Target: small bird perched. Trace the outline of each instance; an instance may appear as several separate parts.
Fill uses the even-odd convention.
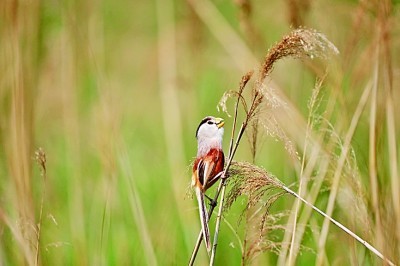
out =
[[[195,189],[196,197],[198,201],[201,224],[204,238],[207,250],[210,251],[211,247],[210,240],[210,234],[208,224],[208,215],[204,200],[205,191],[215,183],[221,176],[224,166],[225,157],[222,148],[222,141],[224,130],[224,120],[220,118],[216,118],[211,116],[206,116],[200,123],[197,129],[196,134],[198,145],[197,157],[196,158],[193,166],[192,185]]]

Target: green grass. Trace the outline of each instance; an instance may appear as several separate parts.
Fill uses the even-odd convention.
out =
[[[292,30],[288,14],[291,1],[250,1],[253,10],[247,21],[234,1],[105,1],[2,1],[0,5],[0,226],[0,265],[34,265],[37,253],[42,265],[180,265],[188,262],[200,228],[195,200],[187,196],[191,175],[190,164],[196,153],[195,131],[200,120],[207,115],[223,116],[227,120],[224,147],[227,153],[232,120],[215,109],[225,90],[237,89],[242,75],[253,69],[257,71],[269,48]],[[361,236],[396,263],[400,263],[400,208],[396,204],[400,191],[398,187],[399,109],[397,105],[399,80],[399,3],[387,1],[368,2],[312,0],[309,9],[297,14],[303,26],[323,32],[340,50],[340,54],[329,56],[327,60],[283,60],[276,64],[271,76],[273,81],[286,96],[287,109],[272,109],[273,115],[308,167],[316,157],[305,194],[316,197],[315,205],[325,211],[332,192],[333,179],[346,134],[349,129],[360,99],[369,82],[377,87],[377,95],[370,94],[350,142],[354,151],[354,165],[344,165],[332,216]],[[320,258],[323,264],[380,265],[381,260],[334,225],[329,226],[326,240],[318,240],[324,220],[313,211],[307,219],[300,250],[293,255],[297,265],[315,264]],[[300,165],[285,150],[285,143],[261,131],[255,163],[263,167],[297,192],[300,178]],[[287,223],[295,211],[296,199],[286,194],[270,208],[270,215],[286,214],[277,222],[281,230],[272,230],[265,237],[278,245],[277,253],[266,251],[252,261],[253,265],[284,264],[289,261],[282,240],[294,226]],[[317,81],[326,72],[317,113],[332,124],[327,135],[322,130],[326,124],[313,126],[313,137],[324,149],[313,156],[318,146],[312,141],[307,142],[308,150],[304,152],[305,131],[310,111],[307,106]],[[235,233],[222,221],[215,265],[240,265],[242,256]],[[237,223],[246,203],[246,197],[240,197],[225,216],[243,242],[245,223]],[[46,179],[42,178],[40,168],[34,160],[34,153],[40,146],[46,153]],[[248,143],[244,138],[234,159],[252,161]],[[370,135],[371,102],[376,100],[376,140]],[[220,12],[205,20],[201,3],[209,4]],[[203,245],[197,258],[199,266],[209,262]],[[172,42],[175,46],[164,54],[168,60],[159,61],[160,50]],[[370,176],[370,158],[377,162],[377,177]],[[331,131],[336,133],[343,144],[333,147]],[[307,211],[307,207],[300,205],[297,222]],[[243,31],[242,24],[248,22],[255,32]],[[329,163],[328,171],[319,177],[324,161]],[[320,189],[310,192],[318,180],[322,180]],[[42,222],[39,218],[42,196],[44,201]],[[40,239],[36,233],[38,222],[41,226]],[[214,231],[215,218],[211,218],[211,232]],[[372,180],[377,182],[376,191],[371,188]],[[376,143],[376,151],[370,150],[371,143]],[[230,33],[239,38],[231,42]],[[248,231],[257,234],[256,226]],[[39,252],[35,247],[39,238]],[[386,30],[388,38],[381,34]],[[373,196],[378,204],[374,207]]]

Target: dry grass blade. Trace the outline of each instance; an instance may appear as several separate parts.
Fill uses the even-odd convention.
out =
[[[377,244],[381,249],[384,243],[383,236],[380,205],[379,202],[380,202],[378,172],[378,165],[377,158],[378,154],[377,150],[378,128],[377,118],[378,98],[377,94],[378,88],[378,83],[379,63],[376,63],[374,67],[373,84],[370,101],[369,134],[369,177],[370,187],[372,199],[372,204],[376,225],[375,223],[376,239]],[[379,54],[379,45],[376,54],[376,60],[378,60]]]
[[[279,198],[286,193],[283,188],[283,184],[274,176],[263,169],[247,162],[233,162],[229,172],[229,185],[230,189],[226,198],[226,202],[223,209],[227,212],[234,202],[241,196],[246,196],[248,200],[246,206],[239,219],[239,223],[246,216],[246,227],[255,228],[255,232],[250,232],[249,229],[244,230],[246,235],[243,242],[242,255],[242,264],[247,264],[258,255],[266,251],[276,252],[279,248],[280,244],[271,240],[266,236],[269,232],[282,227],[273,224],[273,220],[269,214],[269,207]]]
[[[348,130],[345,137],[344,142],[341,149],[341,152],[337,160],[337,166],[336,166],[332,182],[330,195],[329,196],[328,205],[326,209],[326,212],[328,216],[332,215],[335,204],[336,198],[339,190],[339,186],[340,182],[346,163],[348,159],[348,155],[351,150],[351,141],[353,137],[354,133],[359,122],[359,120],[369,96],[371,90],[371,86],[369,84],[365,89],[365,90],[360,100],[356,110],[353,116]],[[330,224],[328,219],[325,219],[322,227],[318,246],[319,245],[320,249],[324,249],[325,244],[328,233],[329,226]]]
[[[259,81],[262,82],[271,71],[276,61],[286,57],[292,57],[299,58],[303,56],[309,57],[312,59],[316,57],[321,58],[327,58],[331,53],[338,54],[339,52],[335,45],[328,40],[325,35],[314,30],[308,29],[300,28],[293,31],[288,35],[286,36],[268,52],[266,58],[260,71]]]
[[[304,146],[303,150],[306,155],[309,141],[309,136],[314,122],[313,118],[317,109],[319,105],[319,95],[322,85],[323,79],[319,80],[314,89],[310,100],[308,105],[309,113],[306,133]],[[295,211],[292,215],[293,215],[293,222],[292,237],[290,247],[288,263],[290,265],[294,264],[293,256],[294,258],[294,251],[296,248],[295,244],[297,221],[298,215],[300,208],[300,200],[297,200],[296,204]],[[300,173],[300,180],[298,192],[302,197],[304,195],[304,191],[307,187],[308,179],[304,176],[304,172],[306,163],[306,156],[303,156],[302,159]]]
[[[247,162],[232,162],[231,167],[228,173],[229,175],[229,183],[231,187],[226,199],[225,210],[229,209],[239,196],[244,195],[248,196],[249,200],[247,205],[247,209],[253,206],[260,201],[261,198],[269,191],[275,189],[282,189],[284,185],[274,176],[271,174],[266,172],[264,169]]]
[[[35,159],[38,164],[41,168],[41,175],[45,180],[46,178],[46,161],[47,163],[46,155],[43,149],[41,148],[39,148],[35,153]]]
[[[398,171],[398,157],[396,151],[397,143],[395,129],[395,113],[394,109],[392,92],[388,92],[390,93],[386,99],[386,107],[387,111],[386,116],[387,124],[388,146],[388,151],[391,164],[390,165],[391,187],[392,199],[396,221],[397,226],[396,233],[397,240],[400,241],[400,185]],[[397,250],[400,254],[400,245]]]
[[[248,109],[245,98],[244,99],[243,93],[244,89],[251,78],[253,74],[253,71],[250,71],[242,77],[238,91],[230,90],[226,91],[221,98],[217,106],[217,110],[219,111],[223,111],[225,113],[230,117],[231,117],[227,109],[227,100],[231,98],[236,98],[242,105],[247,115],[248,113]],[[237,107],[236,106],[235,111],[237,111]]]
[[[240,26],[242,33],[246,35],[248,42],[251,46],[253,46],[260,42],[260,35],[255,26],[252,22],[253,8],[254,10],[251,0],[234,0],[235,4],[238,6],[239,12],[239,18]]]
[[[359,182],[360,178],[353,148],[349,147],[346,155],[338,154],[332,151],[342,152],[344,148],[347,144],[343,144],[341,137],[336,133],[334,127],[329,121],[317,115],[313,119],[318,126],[311,129],[319,134],[324,147],[312,147],[312,152],[304,171],[305,172],[301,172],[301,179],[307,179],[311,178],[312,172],[318,163],[318,174],[313,178],[312,189],[308,191],[299,190],[298,194],[302,196],[307,195],[307,201],[313,204],[315,203],[323,181],[329,177],[329,171],[334,172],[337,176],[341,177],[342,182],[340,187],[336,187],[336,183],[332,188],[332,193],[338,193],[340,199],[338,203],[346,208],[346,213],[352,216],[351,220],[357,222],[356,228],[362,228],[364,232],[369,232],[368,215],[365,200]],[[288,256],[292,263],[295,263],[298,252],[298,248],[303,238],[305,226],[308,222],[311,213],[311,209],[304,209],[301,213],[299,220],[294,232],[289,234],[293,235],[291,247],[294,251]],[[367,86],[356,109],[354,120],[351,124],[352,128],[357,125],[359,117],[367,101],[370,86]],[[286,251],[282,250],[279,265],[284,265],[283,257],[286,257]],[[330,152],[326,155],[322,157],[320,148]],[[286,232],[284,243],[289,241],[287,237],[290,231]],[[288,223],[288,228],[292,228],[292,221],[291,219]],[[324,142],[323,139],[326,133],[330,136]],[[347,136],[345,143],[352,139]],[[341,171],[340,175],[336,174],[337,169]],[[293,210],[292,216],[296,213]],[[323,248],[319,251],[323,253]],[[321,259],[325,259],[323,254]],[[350,131],[351,136],[354,132]],[[335,178],[334,182],[338,182]]]
[[[41,198],[40,211],[39,216],[39,220],[36,226],[36,250],[35,261],[35,265],[39,265],[40,255],[40,246],[41,232],[43,217],[43,210],[44,200],[46,193],[46,182],[47,178],[46,161],[47,163],[46,155],[43,149],[39,148],[35,153],[35,159],[41,170],[41,175],[43,179],[43,190]]]
[[[189,4],[202,21],[208,28],[214,36],[221,44],[228,53],[230,54],[233,61],[237,67],[244,71],[253,66],[257,63],[257,59],[254,56],[252,52],[247,46],[246,44],[225,19],[223,15],[218,10],[213,2],[208,0],[188,0]]]
[[[325,59],[334,54],[338,54],[339,52],[335,45],[327,39],[325,35],[312,29],[299,28],[294,30],[283,38],[269,50],[260,69],[258,78],[253,89],[253,101],[255,104],[250,107],[249,113],[255,115],[259,115],[259,122],[270,136],[277,138],[283,142],[287,151],[293,160],[296,161],[299,159],[297,152],[292,142],[281,127],[279,123],[271,110],[286,107],[286,103],[271,87],[267,85],[267,79],[277,61],[287,57],[300,58],[307,57],[312,59],[317,58]]]
[[[286,191],[302,201],[304,203],[323,216],[342,230],[358,241],[362,244],[372,252],[383,260],[389,265],[394,266],[395,264],[384,256],[384,255],[373,246],[346,227],[331,217],[329,216],[319,209],[301,197],[296,193],[290,189],[286,187],[283,187]]]
[[[229,208],[234,201],[241,195],[248,195],[250,199],[249,204],[253,205],[257,202],[264,196],[266,192],[273,188],[281,189],[297,198],[334,224],[342,230],[365,246],[368,249],[383,260],[389,265],[396,265],[386,257],[372,245],[360,237],[345,226],[328,215],[302,197],[279,181],[278,179],[261,168],[249,163],[243,162],[233,162],[229,172],[231,179],[233,186],[227,197],[226,208]],[[281,193],[275,197],[271,197],[271,200],[266,201],[271,203],[283,194]]]
[[[305,24],[305,16],[310,10],[311,4],[311,0],[287,0],[288,11],[288,15],[289,23],[295,27],[300,27]]]
[[[286,36],[269,50],[261,66],[257,80],[253,86],[251,104],[247,105],[245,100],[242,95],[243,89],[252,76],[252,72],[250,72],[244,76],[243,76],[239,92],[231,91],[227,91],[222,97],[218,105],[223,111],[227,113],[226,103],[229,98],[234,97],[238,97],[242,103],[248,117],[248,122],[257,115],[261,104],[265,101],[267,106],[272,107],[281,106],[284,102],[270,89],[264,85],[265,80],[272,70],[275,63],[281,59],[288,57],[301,58],[301,57],[320,58],[327,58],[331,53],[335,54],[339,53],[338,49],[327,39],[325,35],[314,30],[301,28],[293,31]]]
[[[163,127],[168,153],[166,157],[170,168],[171,186],[174,199],[173,203],[178,211],[179,221],[188,221],[183,212],[184,208],[183,203],[180,197],[184,192],[181,186],[179,186],[179,182],[174,182],[185,170],[180,166],[184,165],[185,159],[185,155],[183,146],[182,125],[182,115],[180,109],[178,88],[177,82],[177,54],[175,20],[175,5],[174,1],[167,1],[161,0],[156,2],[158,30],[158,66],[160,98],[161,103]],[[187,248],[190,249],[190,243],[187,235],[184,235]]]
[[[134,181],[133,172],[129,159],[127,150],[125,149],[126,145],[120,145],[119,158],[120,169],[121,169],[125,184],[129,189],[129,202],[131,210],[132,215],[135,221],[140,237],[142,247],[145,254],[147,265],[158,265],[155,253],[147,223],[144,214],[143,205],[139,196],[138,191],[136,185]]]

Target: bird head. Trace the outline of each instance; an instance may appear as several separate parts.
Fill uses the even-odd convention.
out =
[[[213,148],[222,149],[222,141],[224,130],[223,125],[224,127],[224,120],[221,118],[217,118],[210,116],[206,116],[200,123],[198,127],[196,132],[196,136],[198,143],[198,153],[201,154],[207,153],[209,149]]]
[[[223,125],[224,127],[224,120],[221,118],[217,118],[210,116],[206,116],[200,123],[197,129],[196,134],[196,138],[199,139],[209,139],[218,138],[218,137],[222,139],[223,134],[224,130]]]

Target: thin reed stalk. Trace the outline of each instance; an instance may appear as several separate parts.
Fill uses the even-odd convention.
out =
[[[153,266],[158,264],[157,261],[154,250],[154,246],[151,239],[144,213],[142,204],[136,186],[134,182],[133,171],[131,166],[129,160],[128,154],[125,148],[127,146],[122,143],[119,147],[120,147],[119,158],[118,158],[121,171],[126,183],[126,185],[129,189],[129,202],[133,218],[134,218],[139,234],[146,260],[147,264]]]
[[[188,0],[188,2],[195,12],[212,33],[214,37],[218,40],[224,49],[230,54],[231,58],[237,67],[242,71],[246,71],[258,63],[257,59],[249,48],[239,35],[235,31],[215,6],[213,2],[209,0]]]
[[[40,252],[41,234],[43,219],[43,212],[44,200],[46,196],[46,182],[47,178],[46,161],[47,161],[45,151],[44,153],[43,149],[39,148],[35,153],[35,157],[36,161],[40,168],[41,175],[43,184],[43,188],[41,198],[39,215],[39,219],[37,224],[36,225],[36,232],[37,238],[35,247],[36,249],[35,262],[35,266],[39,265],[40,257]]]
[[[254,72],[249,72],[244,76],[243,76],[237,96],[237,101],[236,99],[234,118],[232,130],[231,134],[229,151],[228,155],[229,160],[226,166],[222,175],[222,179],[221,181],[222,185],[221,200],[217,216],[215,232],[213,242],[211,254],[210,265],[214,265],[215,257],[218,241],[218,237],[222,215],[222,211],[224,206],[224,202],[226,186],[226,174],[232,162],[234,155],[245,130],[247,126],[249,117],[247,116],[245,121],[243,122],[239,131],[235,145],[233,145],[233,139],[234,139],[237,122],[239,103],[243,97],[242,94],[245,87],[252,76]]]
[[[305,187],[304,190],[307,190],[307,178],[304,174],[307,150],[309,141],[310,134],[313,127],[313,115],[315,111],[314,109],[316,105],[319,93],[322,85],[323,79],[321,79],[315,87],[310,101],[309,108],[309,114],[307,124],[306,134],[304,144],[302,162],[301,160],[300,179],[298,193],[301,196],[303,196],[303,186]],[[297,219],[300,207],[300,200],[297,200],[294,215],[290,248],[289,252],[288,265],[294,265],[295,261],[293,257],[295,257],[294,250],[297,250],[299,248],[295,244],[296,235],[297,227]]]
[[[222,211],[224,203],[226,187],[226,183],[224,182],[222,183],[224,183],[222,187],[220,203],[218,213],[217,212],[216,224],[213,242],[210,261],[210,266],[214,265],[215,261],[216,252],[218,243],[218,238],[220,227],[221,220],[222,216]]]
[[[28,5],[15,1],[1,1],[0,6],[1,23],[0,28],[0,70],[2,74],[0,80],[0,102],[1,114],[0,130],[2,178],[5,183],[1,184],[1,193],[12,190],[9,202],[5,194],[1,194],[2,204],[5,208],[3,216],[18,225],[10,229],[17,240],[15,249],[13,241],[7,241],[5,245],[9,245],[9,250],[16,252],[21,251],[22,256],[18,256],[11,262],[33,265],[38,255],[35,249],[38,241],[37,228],[35,222],[35,209],[36,203],[33,196],[34,186],[32,179],[32,162],[31,158],[34,139],[34,115],[35,107],[33,99],[37,86],[38,66],[37,62],[38,40],[36,33],[39,29],[40,6],[39,1],[31,0]],[[3,185],[8,183],[8,187]]]
[[[301,200],[301,201],[327,219],[349,235],[358,241],[362,244],[368,249],[380,258],[386,263],[391,266],[395,266],[395,264],[387,258],[379,251],[373,246],[369,243],[360,237],[345,226],[328,215],[322,211],[318,208],[311,204],[299,195],[292,190],[285,186],[281,187],[290,194]]]
[[[232,170],[231,175],[237,177],[234,179],[236,184],[234,187],[234,193],[232,191],[228,201],[230,205],[239,195],[253,193],[263,187],[280,189],[288,193],[301,201],[313,210],[317,212],[330,222],[335,225],[343,231],[366,247],[369,250],[389,265],[396,265],[385,256],[376,248],[345,226],[315,206],[288,187],[281,182],[275,177],[261,168],[252,164],[243,162],[235,162],[234,167]],[[279,198],[283,194],[278,194]]]
[[[248,121],[246,120],[242,123],[240,128],[235,143],[234,139],[237,123],[238,112],[239,104],[243,99],[242,93],[245,87],[251,78],[253,72],[249,72],[243,76],[240,85],[237,95],[236,94],[237,98],[235,106],[234,118],[230,140],[230,143],[228,157],[228,161],[224,168],[218,188],[215,195],[213,199],[214,202],[217,202],[219,197],[220,193],[225,190],[226,175],[232,162],[232,161],[244,132]],[[210,264],[214,263],[215,256],[217,243],[218,239],[219,227],[221,216],[222,208],[223,204],[221,202],[220,206],[219,219],[217,219],[218,229],[215,230],[211,259]],[[198,252],[200,246],[203,239],[202,233],[200,230],[199,236],[196,243],[189,262],[189,265],[193,265]],[[209,210],[208,217],[212,217],[211,216],[215,207],[214,205],[211,205]],[[225,106],[222,106],[224,110]]]
[[[379,200],[378,174],[377,163],[377,129],[377,101],[378,86],[379,61],[378,59],[379,55],[379,49],[380,45],[378,44],[376,55],[376,59],[374,67],[373,76],[373,81],[372,94],[370,100],[370,110],[369,133],[369,170],[370,192],[372,199],[372,206],[375,218],[375,234],[377,245],[382,248],[383,246],[381,213],[380,209]]]
[[[325,156],[319,155],[324,152],[322,152],[321,147],[314,145],[313,150],[308,161],[307,168],[305,172],[305,177],[310,177],[313,170],[316,167],[317,159],[319,163],[318,169],[319,167],[318,174],[314,179],[313,185],[311,189],[307,194],[307,199],[311,204],[315,203],[319,192],[325,177],[328,172],[330,164],[337,161],[336,158],[330,158],[329,156]],[[293,262],[296,259],[299,249],[300,242],[303,237],[307,222],[309,220],[311,213],[312,209],[305,209],[302,213],[298,223],[297,232],[296,231],[297,236],[295,240],[295,248],[293,254],[294,257]],[[366,105],[371,88],[371,84],[367,84],[359,101],[355,110],[355,114],[357,114],[356,119],[353,123],[354,125],[358,124],[361,115]],[[336,139],[330,134],[331,136],[328,141],[324,148],[325,150],[330,151],[337,145],[338,140]],[[281,252],[279,261],[280,261],[279,265],[284,265],[283,259],[285,256],[285,254]],[[326,131],[328,132],[332,130],[325,127],[323,130],[319,129],[320,132]],[[322,143],[324,135],[322,133],[319,139]],[[323,160],[319,161],[319,156],[321,156]],[[336,167],[336,163],[334,163],[334,167]],[[319,234],[318,238],[319,240],[320,236]],[[324,250],[320,250],[321,253]]]
[[[394,209],[396,223],[396,237],[398,242],[400,242],[400,183],[398,171],[398,167],[397,144],[396,135],[395,128],[396,130],[395,119],[395,115],[393,103],[393,93],[390,89],[386,98],[386,117],[387,129],[388,145],[388,149],[390,165],[390,175],[392,200]],[[400,253],[400,244],[397,248],[398,255]]]
[[[347,158],[353,136],[364,108],[367,100],[372,88],[372,82],[365,89],[355,112],[353,115],[349,128],[346,134],[340,156],[339,156],[336,169],[335,170],[332,183],[327,206],[326,212],[328,216],[332,215],[336,199],[337,194],[339,189],[339,185],[342,174],[343,169]],[[318,248],[323,250],[325,245],[329,227],[329,219],[325,219],[321,230],[321,234],[318,243]],[[321,263],[323,258],[319,257],[318,261]]]
[[[281,182],[275,177],[261,168],[251,164],[247,163],[237,162],[232,172],[232,176],[236,176],[235,180],[239,180],[240,183],[238,192],[235,191],[229,200],[230,204],[234,199],[236,199],[238,195],[243,194],[246,190],[246,194],[254,192],[256,187],[259,188],[264,186],[268,187],[269,186],[280,189],[288,193],[301,201],[308,206],[313,210],[317,212],[321,215],[331,223],[335,225],[343,231],[359,242],[390,266],[396,265],[385,256],[376,248],[345,226],[327,214],[305,199],[288,187]],[[255,188],[254,182],[258,183]],[[279,197],[283,194],[278,194]]]
[[[174,1],[168,0],[158,0],[156,3],[158,34],[158,72],[159,90],[162,112],[162,116],[163,128],[165,136],[165,142],[167,146],[167,154],[166,158],[171,172],[170,174],[171,178],[170,182],[172,190],[171,192],[174,198],[174,203],[178,211],[180,226],[184,227],[188,219],[183,212],[185,208],[180,196],[185,192],[178,181],[185,170],[180,166],[185,165],[185,156],[182,131],[182,116],[180,106],[177,79],[177,53],[176,40],[177,36],[175,27],[175,6]],[[184,243],[187,250],[190,250],[190,242],[189,235],[184,234]]]
[[[400,185],[398,167],[398,161],[396,131],[396,126],[394,102],[395,97],[393,84],[394,80],[393,62],[392,61],[394,49],[393,43],[393,39],[389,32],[393,31],[391,23],[391,14],[393,11],[393,4],[389,1],[382,1],[379,6],[380,38],[382,45],[382,52],[380,58],[381,60],[382,70],[381,74],[385,100],[384,105],[386,113],[387,145],[389,164],[391,195],[394,216],[389,214],[391,221],[393,218],[393,228],[396,233],[394,238],[398,248],[393,249],[394,254],[398,254],[397,259],[400,255]]]

